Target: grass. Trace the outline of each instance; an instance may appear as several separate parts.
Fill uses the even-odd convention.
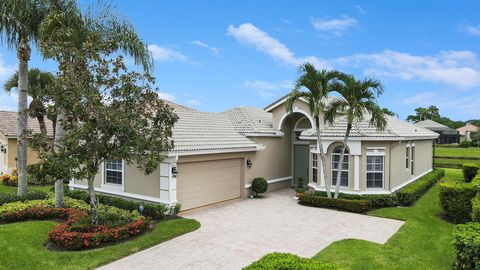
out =
[[[413,207],[403,208],[385,208],[372,211],[368,215],[402,220],[406,222],[395,235],[391,237],[385,245],[378,244],[366,241],[351,239],[335,242],[317,254],[314,259],[333,262],[346,269],[450,269],[454,261],[454,253],[452,243],[453,238],[452,233],[454,226],[440,218],[441,209],[439,201],[439,187],[435,184]],[[462,180],[462,171],[455,169],[445,169],[446,178]]]
[[[455,159],[444,159],[436,158],[435,160],[435,164],[452,164],[461,165],[466,163],[470,163],[475,164],[478,166],[480,166],[480,160],[473,160]]]
[[[0,193],[16,193],[17,191],[17,187],[14,187],[6,186],[2,183],[0,181]],[[28,185],[27,190],[42,190],[48,192],[51,188],[53,186],[47,186],[41,187],[43,186],[29,186]]]
[[[158,223],[154,230],[133,240],[119,244],[97,249],[82,251],[50,251],[45,249],[44,245],[47,240],[47,234],[57,223],[50,221],[31,221],[0,225],[0,269],[92,269],[118,259],[178,236],[198,229],[200,225],[197,221],[189,219],[176,219]]]
[[[449,148],[435,147],[435,156],[439,156],[460,157],[476,157],[480,158],[480,148],[475,147],[463,148]]]

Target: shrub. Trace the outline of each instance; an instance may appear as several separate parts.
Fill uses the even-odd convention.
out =
[[[340,199],[357,200],[366,200],[370,201],[371,208],[377,208],[390,207],[397,206],[398,202],[397,198],[395,194],[391,194],[371,195],[366,195],[348,194],[340,193],[339,196]],[[315,195],[319,196],[326,197],[326,192],[324,191],[315,191]]]
[[[459,147],[463,148],[467,148],[471,146],[471,143],[469,141],[463,140],[465,141],[460,142]]]
[[[478,194],[472,199],[471,204],[472,202],[472,221],[476,222],[480,222],[480,195]]]
[[[466,182],[470,182],[474,179],[478,172],[479,167],[475,164],[469,163],[467,163],[462,165],[462,168],[464,179]]]
[[[473,183],[453,182],[445,182],[440,184],[440,202],[446,218],[452,222],[457,223],[463,223],[467,222],[471,220],[472,206],[472,199],[476,196],[478,188]]]
[[[8,186],[12,186],[14,187],[18,186],[18,177],[15,175],[14,175],[5,174],[1,176],[1,181],[2,181],[4,185]]]
[[[436,169],[421,177],[414,182],[402,188],[395,193],[397,197],[398,201],[400,205],[408,206],[413,204],[431,187],[441,179],[444,175],[444,171],[440,169]]]
[[[42,186],[54,184],[55,180],[47,175],[44,171],[41,163],[34,163],[36,164],[31,164],[27,166],[28,182],[28,184],[38,185],[42,185]]]
[[[480,223],[467,223],[467,224],[456,225],[454,232],[454,246],[456,258],[453,269],[480,269]]]
[[[36,200],[46,199],[47,197],[47,193],[42,191],[30,191],[26,194],[21,196],[14,193],[6,193],[0,194],[0,205],[2,205],[8,203],[19,201]]]
[[[252,189],[256,194],[257,197],[259,193],[264,193],[267,191],[268,187],[268,183],[264,178],[258,177],[260,178],[255,178],[252,182],[251,187]]]
[[[318,207],[322,207],[343,210],[356,213],[361,213],[365,212],[369,210],[371,206],[370,200],[357,199],[353,200],[347,199],[337,199],[329,198],[321,196],[318,196],[314,194],[301,194],[299,197],[299,204],[304,205]]]
[[[285,270],[289,269],[302,270],[336,270],[341,269],[333,264],[313,260],[308,258],[302,258],[292,254],[286,253],[272,253],[264,256],[259,260],[242,269],[245,270]]]

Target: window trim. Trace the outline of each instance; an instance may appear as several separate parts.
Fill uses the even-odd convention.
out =
[[[313,152],[311,153],[312,161],[312,182],[317,183],[318,183],[318,154]],[[314,165],[314,161],[317,163],[315,167]],[[314,174],[314,169],[317,172],[315,173]],[[314,159],[315,156],[315,160]]]
[[[367,154],[365,157],[365,188],[369,190],[384,190],[385,188],[385,155],[375,154]],[[382,175],[382,187],[368,187],[368,173],[380,173],[380,171],[368,171],[367,167],[368,161],[367,163],[368,157],[376,157],[379,156],[382,158],[382,166],[383,170],[381,171]]]
[[[405,169],[409,169],[410,167],[410,145],[407,145],[405,148],[405,156],[406,162],[405,166],[406,165]]]
[[[121,191],[125,191],[125,163],[123,159],[122,160],[122,171],[121,169],[122,175],[122,184],[108,183],[106,180],[106,164],[105,166],[106,161],[102,163],[102,181],[101,186],[102,188],[119,190]],[[116,171],[121,171],[119,170],[113,170]]]
[[[412,144],[410,152],[411,156],[410,161],[410,175],[415,175],[415,168],[416,162],[415,155],[416,151],[415,144]]]
[[[350,164],[351,160],[350,156],[350,152],[348,148],[345,148],[345,153],[344,157],[348,155],[348,161],[347,165],[348,165],[347,169],[340,168],[341,166],[339,163],[339,170],[341,175],[342,173],[343,172],[347,172],[347,185],[342,185],[341,180],[340,181],[340,187],[347,188],[349,187],[350,181]],[[333,148],[331,153],[330,174],[331,182],[330,180],[331,186],[333,186],[337,184],[333,184],[334,179],[333,174],[334,170],[333,165],[333,159],[334,155],[338,155],[340,158],[341,153],[335,153],[336,148],[343,148],[342,144]]]

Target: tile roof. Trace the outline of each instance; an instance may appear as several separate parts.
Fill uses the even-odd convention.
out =
[[[446,126],[445,125],[441,124],[429,119],[428,119],[416,123],[415,125],[425,128],[450,128]]]
[[[17,137],[17,119],[18,113],[10,111],[0,111],[0,132],[7,137]],[[41,133],[37,118],[28,118],[28,129],[34,134]],[[47,129],[47,136],[53,137],[53,127],[52,123],[49,119],[45,118],[45,121]]]
[[[370,138],[373,140],[377,138],[388,139],[404,139],[427,138],[434,138],[438,137],[438,134],[427,129],[419,127],[391,116],[386,116],[387,120],[387,124],[385,130],[378,130],[369,123],[370,116],[366,116],[363,120],[355,122],[350,133],[350,137]],[[326,125],[321,128],[321,137],[343,137],[346,131],[347,122],[345,118],[341,117],[332,125]],[[300,135],[308,137],[316,136],[316,132],[314,129],[310,129],[303,132]]]
[[[170,106],[176,111],[187,111],[191,112],[198,111],[192,108],[181,105],[165,99],[163,99],[163,102]]]
[[[175,111],[180,118],[173,128],[174,152],[202,152],[231,150],[238,151],[249,151],[256,150],[258,145],[243,135],[239,134],[235,129],[230,121],[228,115],[221,113],[207,113],[195,111]]]
[[[272,118],[272,114],[262,109],[253,107],[238,107],[225,111],[237,132],[245,135],[262,133],[263,134],[274,134],[277,132],[273,129]]]
[[[468,124],[464,126],[456,129],[456,130],[460,132],[461,135],[465,135],[467,131],[468,132],[475,132],[479,131],[480,128],[471,124]]]

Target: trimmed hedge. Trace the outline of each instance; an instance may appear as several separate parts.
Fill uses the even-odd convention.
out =
[[[376,195],[364,195],[348,194],[340,193],[339,196],[340,199],[357,200],[366,200],[370,201],[370,204],[372,208],[380,208],[397,206],[398,202],[397,198],[394,194]],[[324,191],[315,191],[315,195],[319,196],[326,197],[326,192]]]
[[[23,195],[18,195],[15,193],[6,193],[0,194],[0,205],[6,204],[7,203],[19,201],[36,200],[46,199],[47,197],[47,193],[42,191],[29,191],[27,194]]]
[[[467,223],[467,224],[456,225],[454,232],[454,240],[453,244],[455,249],[456,259],[453,269],[480,269],[480,223]]]
[[[476,176],[478,172],[479,167],[475,164],[469,163],[467,163],[462,165],[462,168],[464,179],[467,182],[471,182]]]
[[[476,196],[478,189],[474,183],[454,182],[445,182],[440,184],[440,202],[446,218],[450,221],[454,223],[463,223],[467,222],[471,220],[472,206],[472,199]]]
[[[299,204],[308,206],[321,207],[336,209],[343,210],[356,213],[363,213],[369,210],[371,206],[371,202],[369,200],[357,199],[353,200],[349,199],[337,199],[329,198],[312,194],[301,194],[299,197]]]
[[[301,270],[339,270],[342,269],[332,264],[313,260],[308,258],[302,258],[296,255],[291,254],[287,253],[272,253],[264,256],[259,260],[242,269],[245,270],[286,270],[290,269]]]
[[[471,204],[472,202],[472,221],[476,222],[480,222],[480,195],[478,194],[472,199]]]
[[[444,171],[440,169],[436,169],[421,177],[414,182],[406,186],[399,190],[395,193],[397,197],[399,205],[407,206],[412,205],[425,193],[434,185],[444,176]]]
[[[252,192],[253,190],[256,194],[257,197],[259,193],[265,193],[268,189],[268,183],[264,178],[260,177],[258,178],[253,179],[251,186]]]

